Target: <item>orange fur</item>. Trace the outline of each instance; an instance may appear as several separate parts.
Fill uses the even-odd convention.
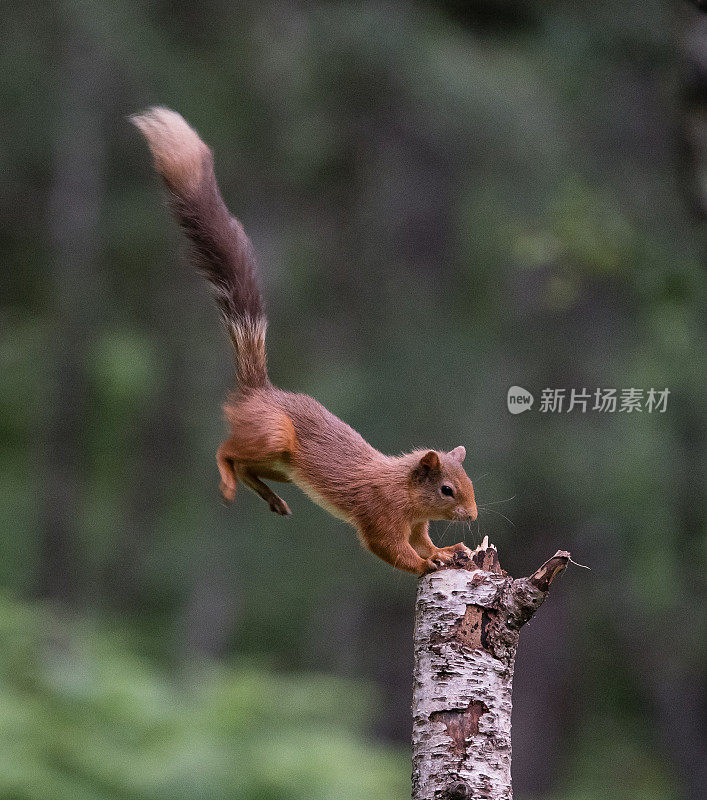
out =
[[[291,513],[287,505],[262,479],[295,483],[319,505],[354,526],[362,543],[372,552],[397,568],[420,575],[450,561],[457,550],[466,549],[462,543],[438,549],[428,535],[428,520],[474,520],[477,512],[473,486],[462,466],[465,455],[463,446],[448,452],[421,450],[397,457],[385,456],[365,441],[362,436],[311,397],[278,390],[268,380],[265,356],[266,320],[255,277],[255,264],[251,245],[240,223],[228,213],[215,181],[210,151],[180,115],[166,109],[155,109],[132,119],[147,139],[157,168],[171,191],[173,211],[196,249],[197,263],[212,284],[237,354],[238,390],[223,406],[231,434],[216,452],[222,493],[227,502],[233,501],[239,481],[262,497],[273,511],[284,516]]]

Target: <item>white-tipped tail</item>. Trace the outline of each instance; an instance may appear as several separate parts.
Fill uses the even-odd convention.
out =
[[[205,156],[210,155],[210,150],[180,114],[164,107],[152,107],[142,114],[132,115],[130,119],[145,137],[153,157],[155,168],[163,177],[171,189],[180,194],[198,190],[203,174]]]
[[[267,385],[265,342],[266,319],[256,276],[256,264],[252,246],[240,222],[231,216],[221,196],[215,177],[211,151],[180,114],[163,107],[154,107],[144,113],[133,116],[131,120],[145,137],[153,156],[155,166],[170,190],[170,207],[193,246],[194,262],[213,287],[215,298],[229,331],[236,353],[239,387],[252,389]]]

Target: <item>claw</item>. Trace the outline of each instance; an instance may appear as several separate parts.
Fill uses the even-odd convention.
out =
[[[423,574],[425,574],[436,571],[439,567],[439,566],[432,557],[425,560],[426,568]]]

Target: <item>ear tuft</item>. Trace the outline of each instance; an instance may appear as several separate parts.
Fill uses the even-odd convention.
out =
[[[441,464],[439,457],[436,451],[430,450],[422,456],[419,463],[420,467],[432,470],[436,470],[440,468]]]
[[[461,464],[465,460],[466,456],[466,451],[464,446],[458,446],[449,452],[449,456],[456,460]]]

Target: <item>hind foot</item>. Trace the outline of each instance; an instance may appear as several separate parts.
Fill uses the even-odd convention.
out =
[[[270,510],[279,515],[284,516],[290,516],[292,513],[288,505],[283,499],[276,495],[269,501],[269,506]]]
[[[219,488],[222,496],[223,503],[226,505],[230,505],[235,498],[236,493],[236,489],[235,485],[232,486],[222,481]]]

